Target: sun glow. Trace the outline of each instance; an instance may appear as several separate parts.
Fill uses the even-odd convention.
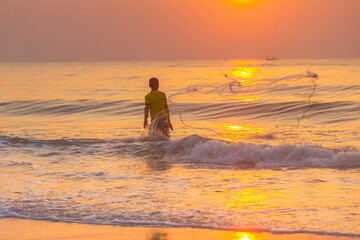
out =
[[[262,0],[224,0],[227,2],[233,5],[240,6],[251,6],[260,2]]]

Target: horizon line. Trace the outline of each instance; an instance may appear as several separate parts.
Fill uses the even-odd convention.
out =
[[[14,61],[4,61],[0,60],[0,64],[13,63],[84,63],[107,62],[189,62],[194,61],[192,62],[201,61],[232,61],[245,60],[266,61],[273,62],[287,60],[347,60],[360,59],[360,55],[359,57],[308,57],[296,58],[292,57],[282,58],[277,57],[277,60],[267,60],[265,56],[265,58],[222,58],[201,59],[203,58],[193,59],[143,59],[111,60],[56,60],[28,60],[22,61],[24,60]]]

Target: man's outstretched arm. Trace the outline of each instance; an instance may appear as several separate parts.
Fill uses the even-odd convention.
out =
[[[145,129],[148,125],[148,122],[147,121],[149,113],[150,107],[150,105],[146,104],[144,110],[144,121],[143,126]]]
[[[168,123],[171,130],[173,131],[173,127],[170,120],[170,112],[167,104],[166,103],[165,108],[166,114],[168,119]]]

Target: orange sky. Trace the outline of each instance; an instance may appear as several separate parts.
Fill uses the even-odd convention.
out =
[[[228,0],[64,0],[0,0],[0,61],[91,61],[114,60],[144,60],[195,59],[264,58],[268,55],[274,54],[281,58],[315,58],[360,57],[360,0],[260,0],[258,4],[244,7],[230,4]]]

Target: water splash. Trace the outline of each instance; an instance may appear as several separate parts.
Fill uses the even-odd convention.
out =
[[[145,128],[143,130],[140,137],[140,140],[147,141],[160,141],[169,140],[170,136],[168,131],[162,131],[159,129],[163,127],[159,126],[162,125],[164,121],[164,117],[166,118],[168,117],[163,114],[166,114],[165,111],[160,111],[151,122],[151,124]]]

